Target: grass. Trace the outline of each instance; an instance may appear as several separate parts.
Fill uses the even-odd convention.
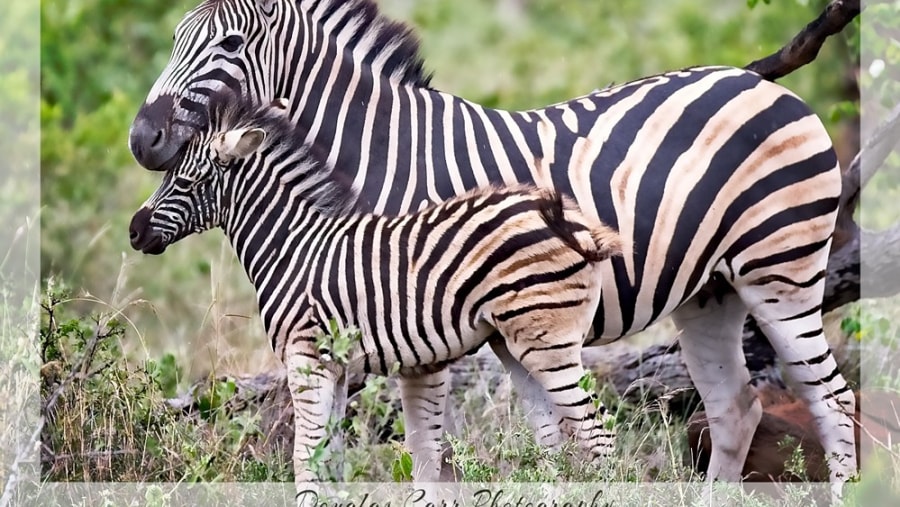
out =
[[[41,308],[40,376],[43,413],[47,416],[40,454],[44,481],[234,482],[289,482],[293,478],[288,451],[268,443],[261,412],[229,412],[225,408],[235,389],[233,383],[213,382],[211,390],[196,397],[199,410],[188,415],[164,402],[183,389],[185,373],[170,354],[159,360],[136,361],[127,359],[125,308],[146,303],[117,289],[107,301],[74,293],[53,279],[44,287]],[[698,481],[699,477],[681,462],[686,446],[684,420],[656,400],[626,406],[600,383],[599,396],[615,413],[619,435],[615,457],[599,469],[589,466],[571,445],[552,451],[536,445],[510,390],[509,379],[485,379],[467,391],[454,393],[453,405],[458,412],[458,436],[449,438],[453,465],[460,480],[473,482],[577,482],[608,481],[625,483]],[[402,426],[396,396],[383,379],[376,379],[349,401],[355,417],[342,423],[346,445],[333,476],[333,480],[375,482],[409,478],[403,469]],[[896,367],[889,353],[898,349],[894,307],[865,302],[850,309],[841,326],[855,339],[861,340],[877,353],[864,355],[863,369],[869,384],[898,390]],[[900,469],[900,456],[896,449],[886,449],[874,460],[874,473],[880,475]],[[72,308],[90,303],[98,310],[89,317],[81,317]],[[802,469],[802,456],[793,456],[792,469]],[[125,265],[118,284],[121,289],[127,279]],[[897,486],[897,475],[886,475],[888,483]]]
[[[131,325],[125,316],[129,307],[147,303],[116,289],[108,302],[92,296],[77,295],[57,280],[50,280],[42,291],[40,340],[42,412],[47,416],[41,454],[43,479],[53,481],[269,481],[290,480],[290,468],[283,449],[268,449],[259,413],[228,413],[223,409],[234,392],[234,383],[218,383],[196,400],[201,409],[188,417],[167,405],[165,399],[174,397],[184,385],[185,371],[168,355],[159,360],[134,361],[127,358],[126,330]],[[556,453],[537,447],[522,421],[524,417],[507,397],[508,386],[493,387],[486,382],[476,393],[456,393],[463,431],[453,443],[456,466],[464,480],[512,478],[519,481],[536,481],[559,477],[565,480],[584,480],[595,475],[575,460],[572,448]],[[334,479],[374,481],[393,480],[403,432],[396,396],[382,379],[374,379],[349,402],[355,417],[343,425],[347,443],[344,471]],[[640,440],[623,440],[628,465],[614,473],[622,480],[685,478],[680,464],[655,457],[653,469],[634,468],[639,455],[665,447],[679,457],[682,450],[674,437],[680,431],[662,423],[666,415],[629,407],[631,414],[646,413],[648,417],[639,420],[628,417],[627,426],[641,425]],[[88,317],[81,317],[73,310],[89,303],[99,310]],[[119,289],[126,283],[127,264],[119,277]],[[616,402],[609,393],[601,392],[604,401]]]
[[[207,408],[197,417],[188,417],[164,403],[180,373],[172,362],[145,361],[135,365],[124,360],[122,344],[125,326],[117,311],[105,311],[88,318],[73,318],[65,307],[75,301],[65,287],[49,283],[42,302],[41,357],[42,412],[48,417],[42,437],[41,461],[43,479],[53,481],[147,481],[152,482],[285,480],[288,467],[278,455],[256,456],[253,445],[261,438],[258,414],[237,414],[225,418],[219,409],[229,395],[227,385],[221,386],[205,401]]]
[[[40,381],[42,413],[48,417],[41,433],[41,479],[50,482],[120,482],[184,484],[276,483],[293,481],[289,451],[274,444],[261,411],[228,411],[228,401],[235,391],[234,382],[210,381],[211,389],[194,397],[199,409],[187,413],[165,402],[183,389],[184,370],[170,355],[158,360],[131,361],[125,353],[128,322],[122,310],[145,302],[116,290],[107,301],[76,294],[56,280],[45,285],[41,304]],[[510,389],[509,379],[484,379],[464,392],[455,392],[452,403],[457,411],[457,436],[448,438],[457,479],[465,482],[648,484],[702,484],[702,479],[681,461],[686,448],[684,419],[657,400],[627,405],[598,383],[599,397],[616,415],[619,438],[615,455],[603,467],[590,466],[571,444],[554,451],[536,446]],[[383,378],[374,380],[349,401],[353,417],[340,423],[345,446],[338,456],[324,462],[333,480],[367,483],[409,481],[408,455],[402,446],[403,429],[395,393]],[[885,310],[865,302],[845,320],[844,327],[853,331],[859,319],[859,339],[882,347],[873,358],[870,374],[879,369],[877,385],[896,388],[895,366],[883,353],[898,350],[892,306]],[[851,493],[850,505],[866,505],[870,496],[900,489],[900,452],[895,448],[882,450],[866,464],[867,480]],[[97,310],[87,318],[72,310],[87,303]],[[790,463],[792,470],[803,470],[803,457],[794,453]],[[806,492],[791,491],[781,504],[790,505]],[[124,273],[118,277],[120,287],[127,278]],[[52,485],[38,489],[48,495]]]

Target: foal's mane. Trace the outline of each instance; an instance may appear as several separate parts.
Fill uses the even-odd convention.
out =
[[[266,133],[266,139],[261,148],[270,162],[290,160],[283,178],[290,174],[289,179],[281,181],[288,185],[301,181],[305,190],[301,195],[308,203],[323,212],[335,215],[343,215],[354,211],[357,195],[352,188],[352,182],[340,178],[341,174],[331,170],[327,162],[328,153],[321,147],[306,141],[307,129],[291,121],[284,107],[275,102],[267,104],[260,104],[245,96],[236,97],[227,93],[213,96],[209,105],[210,117],[209,128],[212,135],[240,128],[262,128]]]

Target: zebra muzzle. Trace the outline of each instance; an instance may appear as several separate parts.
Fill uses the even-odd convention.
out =
[[[136,212],[131,221],[129,228],[129,236],[131,247],[145,254],[158,255],[165,251],[166,246],[161,235],[150,226],[150,219],[152,215],[152,210],[143,206]]]
[[[188,129],[173,127],[173,117],[175,109],[175,98],[170,95],[162,95],[152,102],[141,107],[131,126],[129,133],[129,147],[136,161],[145,168],[155,171],[165,171],[177,161],[179,152],[183,148],[193,131]]]

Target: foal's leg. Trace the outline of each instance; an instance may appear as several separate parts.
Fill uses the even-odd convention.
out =
[[[405,427],[405,444],[413,459],[413,478],[415,482],[437,482],[440,477],[442,448],[444,413],[449,385],[449,369],[443,368],[436,372],[410,376],[401,374],[397,379],[400,391]]]
[[[302,491],[308,485],[320,479],[310,461],[317,448],[325,444],[328,438],[329,424],[332,413],[336,387],[337,375],[323,365],[314,349],[312,340],[298,339],[286,345],[284,361],[287,371],[287,379],[293,402],[295,431],[293,461],[294,465],[295,481],[298,491]]]
[[[546,397],[554,406],[554,411],[559,417],[557,424],[564,433],[575,438],[579,446],[589,454],[595,464],[599,464],[614,451],[615,429],[606,427],[611,417],[593,393],[586,392],[580,385],[586,372],[581,361],[581,352],[584,335],[581,331],[566,330],[562,333],[544,332],[540,331],[541,326],[511,330],[511,326],[499,330],[506,336],[515,337],[515,341],[508,339],[507,344],[510,353],[543,389]]]
[[[512,386],[522,403],[525,415],[539,445],[550,448],[557,448],[562,444],[564,437],[558,424],[560,416],[554,412],[554,406],[548,397],[545,389],[529,373],[516,358],[512,356],[507,348],[505,340],[497,335],[488,342],[494,352],[511,376]]]

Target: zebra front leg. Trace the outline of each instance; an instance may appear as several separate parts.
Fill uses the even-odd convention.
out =
[[[329,424],[332,413],[338,375],[323,364],[314,348],[314,339],[306,340],[300,339],[286,346],[284,363],[287,369],[287,379],[293,402],[295,431],[293,459],[295,480],[298,492],[309,488],[310,484],[324,478],[319,476],[323,459],[327,459],[327,444],[329,436]]]
[[[708,417],[712,450],[706,476],[711,480],[739,481],[754,433],[762,414],[762,407],[755,394],[749,386],[750,378],[741,346],[741,335],[747,309],[735,293],[725,295],[720,303],[713,299],[701,306],[696,297],[688,301],[673,313],[673,321],[680,332],[679,339],[688,372],[704,404]]]
[[[442,453],[443,423],[449,385],[449,370],[445,367],[435,372],[415,375],[402,375],[398,377],[405,428],[405,444],[413,459],[413,478],[415,482],[438,482],[442,464],[441,459]]]

